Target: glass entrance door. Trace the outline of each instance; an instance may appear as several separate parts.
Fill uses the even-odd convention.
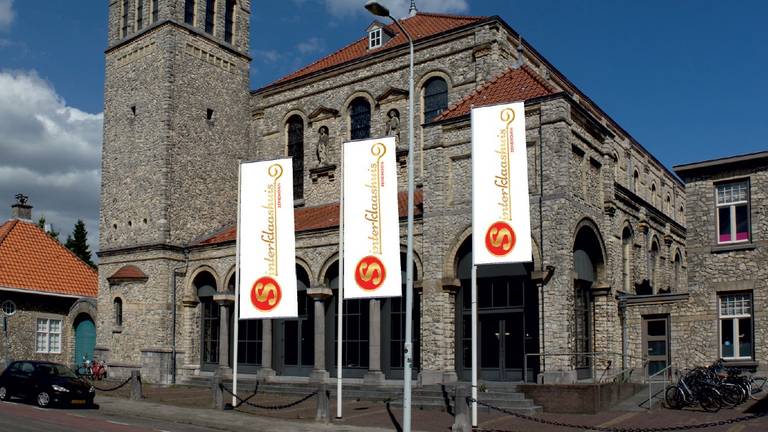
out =
[[[522,380],[523,357],[524,353],[523,326],[523,312],[512,312],[504,314],[488,314],[479,316],[479,333],[480,337],[478,350],[480,366],[480,379],[500,381],[517,381]]]
[[[281,361],[282,375],[297,376],[307,376],[311,373],[314,363],[314,306],[306,290],[299,290],[298,295],[298,318],[294,320],[281,320],[278,328],[280,344],[283,349]]]
[[[669,364],[669,315],[662,315],[664,316],[643,317],[643,339],[644,355],[647,361],[647,372],[649,376],[654,374],[666,368]]]

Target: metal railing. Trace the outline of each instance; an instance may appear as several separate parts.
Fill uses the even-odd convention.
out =
[[[592,383],[607,382],[620,377],[628,379],[636,368],[630,367],[620,369],[617,373],[609,373],[614,367],[614,365],[622,365],[626,363],[625,360],[640,360],[645,368],[646,360],[643,358],[621,353],[605,351],[607,352],[585,352],[567,353],[563,352],[549,353],[525,353],[523,361],[523,383],[529,383],[527,375],[529,362],[529,357],[538,357],[540,360],[553,357],[571,357],[575,359],[567,362],[568,366],[574,370],[580,369],[577,364],[579,357],[586,357],[590,359],[589,365],[586,367],[590,369],[590,379]],[[598,367],[598,361],[603,363]],[[602,372],[598,376],[598,370]]]
[[[659,393],[663,393],[672,380],[672,376],[677,372],[674,366],[670,364],[666,367],[651,375],[648,375],[647,368],[646,369],[645,377],[644,381],[648,384],[648,390],[647,409],[650,410],[653,406],[653,400]],[[662,384],[661,389],[654,393],[654,384]],[[658,378],[662,376],[662,380]]]

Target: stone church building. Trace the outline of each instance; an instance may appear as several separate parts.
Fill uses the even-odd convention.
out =
[[[530,263],[478,270],[480,380],[569,382],[634,367],[652,372],[666,367],[677,347],[667,306],[687,301],[684,186],[671,172],[500,17],[458,16],[413,11],[402,23],[415,39],[415,95],[408,92],[408,43],[394,24],[375,21],[360,30],[360,39],[273,83],[251,91],[249,79],[249,20],[259,4],[248,0],[109,0],[100,227],[100,273],[97,353],[107,359],[114,373],[140,367],[146,380],[167,383],[229,369],[236,360],[243,375],[320,381],[335,376],[335,353],[341,144],[347,140],[393,135],[399,138],[403,261],[405,256],[405,185],[409,97],[415,100],[416,195],[414,336],[417,375],[422,384],[469,380],[471,369],[469,303],[471,251],[471,107],[523,100],[526,104],[527,147],[533,252]],[[238,359],[232,357],[238,160],[259,160],[293,156],[299,313],[298,319],[239,322]],[[403,378],[404,299],[381,300],[349,300],[344,306],[344,376],[372,385]]]

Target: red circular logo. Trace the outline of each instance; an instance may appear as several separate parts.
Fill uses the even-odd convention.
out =
[[[362,289],[371,291],[380,287],[383,283],[386,277],[386,270],[384,265],[379,258],[372,256],[367,256],[360,260],[355,269],[355,279],[357,283]]]
[[[270,277],[266,276],[257,280],[254,284],[251,291],[251,302],[256,308],[262,311],[269,311],[275,308],[280,303],[282,296],[281,288],[277,281]]]
[[[486,234],[485,239],[485,244],[488,251],[494,255],[499,256],[503,256],[512,251],[516,243],[516,236],[514,231],[508,223],[502,221],[498,221],[491,225]]]

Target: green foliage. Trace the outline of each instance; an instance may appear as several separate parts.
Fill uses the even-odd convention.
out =
[[[74,227],[72,234],[68,235],[65,246],[73,252],[73,253],[90,266],[95,268],[95,264],[91,260],[91,253],[87,241],[87,233],[84,222],[79,219],[78,220]]]
[[[48,231],[48,234],[53,238],[58,241],[60,241],[59,239],[59,235],[60,233],[54,229],[53,225],[49,226],[50,231]],[[38,223],[37,223],[39,227],[45,231],[46,227],[46,220],[44,215],[43,215],[39,218]]]

